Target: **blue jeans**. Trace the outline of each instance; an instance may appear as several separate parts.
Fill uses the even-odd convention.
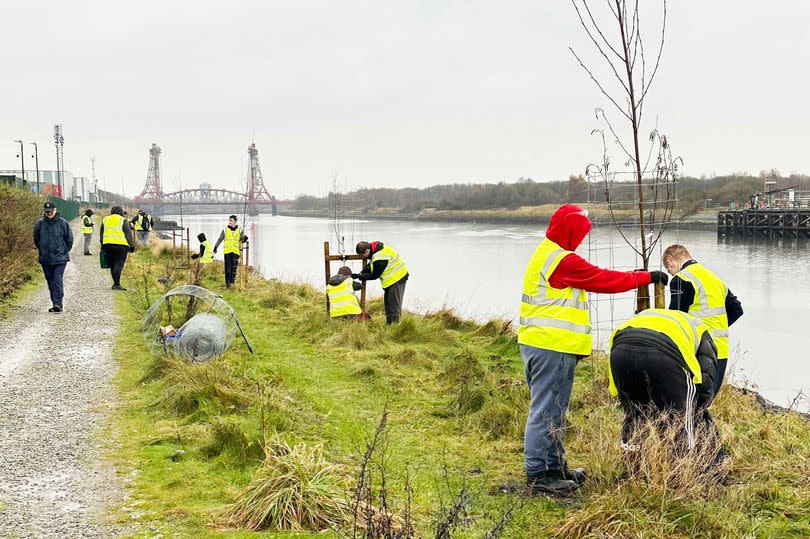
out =
[[[565,433],[566,414],[572,390],[577,359],[575,355],[524,345],[520,345],[520,351],[524,362],[526,379],[530,389],[531,401],[524,438],[524,456],[527,475],[533,476],[547,470],[562,470],[565,466],[565,452],[562,441]]]
[[[63,276],[66,265],[67,264],[64,263],[60,264],[49,265],[43,264],[41,265],[49,288],[51,301],[54,306],[62,307],[64,293]]]

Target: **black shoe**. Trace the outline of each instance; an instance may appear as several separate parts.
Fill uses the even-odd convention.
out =
[[[112,285],[112,289],[115,290],[125,291],[128,290],[120,285]]]
[[[530,495],[535,496],[541,495],[564,496],[571,494],[579,487],[574,481],[562,478],[563,474],[560,470],[548,470],[532,476],[527,476],[527,485],[529,488]]]
[[[86,256],[89,255],[93,254],[89,252],[87,252],[82,253]]]
[[[577,468],[571,469],[566,465],[563,471],[563,475],[565,479],[573,481],[578,485],[583,484],[587,479],[587,475],[584,468]]]
[[[58,313],[63,311],[62,306],[58,305],[54,305],[53,307],[48,310],[48,312],[54,313]]]

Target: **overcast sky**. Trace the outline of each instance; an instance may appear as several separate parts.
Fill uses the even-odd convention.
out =
[[[40,169],[55,168],[51,126],[60,121],[64,127],[66,168],[76,175],[89,175],[91,155],[108,189],[134,196],[143,187],[151,142],[162,146],[164,191],[176,190],[178,175],[184,188],[208,181],[216,186],[238,188],[244,173],[248,145],[255,136],[264,178],[271,192],[282,197],[325,193],[334,173],[351,186],[422,186],[451,182],[514,180],[522,176],[540,180],[564,179],[600,156],[600,147],[589,131],[598,126],[592,108],[607,105],[567,50],[571,44],[596,66],[598,62],[580,28],[570,1],[461,2],[249,1],[46,1],[2,2],[0,42],[0,169],[18,168],[14,138],[40,143]],[[681,0],[671,3],[668,36],[660,73],[646,106],[649,121],[658,120],[691,175],[777,168],[783,172],[810,173],[810,29],[810,1]],[[34,168],[27,150],[26,168]]]

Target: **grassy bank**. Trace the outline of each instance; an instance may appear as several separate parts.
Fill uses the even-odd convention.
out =
[[[566,443],[570,462],[589,468],[592,478],[576,497],[569,500],[526,499],[509,491],[522,482],[522,431],[528,400],[515,335],[503,321],[476,326],[444,310],[424,316],[406,315],[398,325],[386,327],[380,302],[371,303],[372,323],[330,323],[325,317],[322,294],[307,285],[252,279],[246,289],[227,291],[221,285],[221,263],[209,268],[202,285],[220,292],[236,311],[257,354],[251,355],[240,342],[224,356],[198,366],[149,355],[138,330],[146,286],[152,301],[161,293],[157,278],[169,273],[177,284],[187,281],[188,270],[172,270],[167,253],[159,258],[140,250],[126,266],[125,283],[132,292],[117,297],[122,326],[115,353],[121,365],[117,382],[123,399],[110,431],[115,440],[115,460],[131,481],[133,499],[128,509],[143,529],[186,537],[253,537],[246,527],[257,522],[255,507],[296,480],[305,483],[311,513],[341,520],[351,513],[353,494],[367,442],[387,409],[386,433],[368,467],[376,493],[384,471],[387,496],[397,521],[412,521],[421,537],[436,536],[435,529],[449,522],[450,537],[562,537],[800,537],[810,536],[810,427],[799,415],[763,411],[752,396],[725,387],[712,407],[731,454],[728,485],[679,485],[665,465],[644,476],[622,481],[623,462],[617,442],[621,414],[607,392],[605,360],[584,360],[578,366]],[[309,537],[313,532],[305,527],[300,532],[269,530],[270,536]],[[377,496],[368,502],[376,507],[384,504]],[[413,495],[406,512],[409,488]]]

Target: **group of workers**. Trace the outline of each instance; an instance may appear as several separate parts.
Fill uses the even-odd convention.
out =
[[[717,275],[693,259],[686,247],[672,244],[663,252],[662,263],[666,271],[615,271],[594,266],[574,252],[592,228],[587,210],[568,204],[561,206],[552,217],[544,239],[536,249],[525,272],[519,318],[518,341],[531,397],[524,438],[524,454],[527,485],[533,494],[568,495],[586,480],[586,470],[568,466],[563,440],[576,363],[593,352],[587,293],[619,293],[655,284],[670,284],[671,298],[669,309],[652,308],[643,310],[614,330],[610,340],[609,392],[620,401],[625,416],[621,436],[622,449],[631,453],[640,449],[632,436],[641,423],[664,416],[679,432],[682,446],[691,450],[699,441],[696,436],[712,437],[719,448],[719,434],[708,409],[721,387],[729,354],[728,329],[743,313],[740,302]],[[380,242],[358,242],[356,252],[369,260],[369,265],[359,275],[344,265],[327,283],[327,296],[332,318],[355,318],[362,313],[355,292],[363,286],[357,282],[380,278],[384,293],[387,324],[399,320],[408,270],[396,250]],[[723,448],[718,450],[712,465],[723,460]]]
[[[364,267],[360,273],[352,273],[351,267],[345,266],[341,267],[336,275],[331,276],[327,284],[327,294],[330,316],[334,318],[359,318],[363,313],[355,292],[362,289],[362,284],[356,281],[380,280],[384,295],[384,305],[387,325],[395,323],[400,320],[404,296],[405,288],[409,275],[407,268],[395,249],[379,241],[359,241],[356,246],[356,253],[368,260],[368,265]]]
[[[531,397],[524,438],[524,455],[527,484],[533,494],[569,495],[588,477],[584,469],[569,467],[563,443],[567,413],[577,361],[593,353],[587,293],[619,293],[654,284],[670,284],[671,301],[668,309],[652,308],[643,310],[619,326],[610,338],[609,391],[619,399],[625,415],[621,434],[623,450],[638,451],[632,435],[641,422],[663,414],[682,431],[684,447],[694,448],[696,435],[720,437],[708,408],[721,387],[729,354],[729,328],[743,313],[741,304],[721,278],[693,259],[686,247],[672,244],[663,252],[662,263],[666,271],[616,271],[592,265],[574,252],[592,228],[587,211],[566,203],[551,218],[544,240],[538,245],[526,268],[519,314],[518,341]],[[354,318],[363,315],[356,293],[366,280],[381,280],[387,324],[399,321],[409,270],[395,249],[379,241],[359,241],[355,252],[369,262],[358,274],[345,265],[327,283],[326,291],[331,318]],[[62,287],[51,285],[73,243],[68,223],[59,221],[53,205],[46,202],[43,219],[35,226],[35,239],[51,293],[54,313],[62,310]],[[151,217],[141,211],[129,226],[119,205],[101,223],[100,242],[110,265],[114,289],[121,291],[120,276],[127,254],[135,249],[132,227],[141,235],[153,226]],[[213,248],[203,233],[199,235],[200,249],[192,256],[204,264],[210,263],[220,244],[224,243],[226,287],[234,285],[241,244],[248,241],[232,214]],[[90,209],[81,220],[87,255],[93,228]],[[48,258],[42,250],[58,251],[59,256]],[[718,463],[723,459],[722,449],[715,456]]]
[[[43,216],[34,226],[34,242],[39,252],[39,260],[49,288],[52,305],[48,312],[62,312],[64,295],[63,275],[73,244],[73,234],[67,221],[61,217],[52,201],[43,205]],[[112,206],[109,215],[103,218],[99,230],[99,242],[107,266],[110,270],[113,290],[126,290],[121,284],[121,276],[128,254],[134,252],[137,244],[148,245],[151,230],[154,226],[153,216],[140,209],[132,220],[127,219],[125,210],[120,206]],[[225,275],[225,285],[229,289],[235,282],[242,244],[248,240],[237,224],[237,217],[232,214],[213,248],[203,233],[199,234],[200,248],[192,257],[202,264],[210,263],[220,244],[224,243]],[[81,232],[84,237],[83,254],[89,256],[96,224],[93,220],[94,211],[88,208],[81,217]]]
[[[630,453],[639,451],[632,434],[643,421],[664,417],[680,432],[680,443],[689,450],[702,440],[695,440],[695,434],[720,438],[708,409],[722,384],[729,353],[728,328],[743,314],[740,302],[717,275],[693,259],[687,248],[681,245],[672,245],[664,250],[662,262],[667,271],[640,271],[620,272],[593,266],[574,252],[592,228],[587,212],[574,205],[563,205],[552,217],[544,239],[536,249],[525,271],[518,338],[531,398],[524,439],[524,454],[527,484],[533,494],[565,495],[574,491],[586,478],[585,469],[569,467],[564,449],[565,416],[572,391],[576,362],[593,353],[587,292],[618,293],[658,283],[666,285],[672,274],[670,309],[651,308],[643,310],[617,328],[610,338],[610,393],[619,399],[625,416],[622,431],[622,448]],[[722,447],[715,456],[715,463],[723,459]]]

